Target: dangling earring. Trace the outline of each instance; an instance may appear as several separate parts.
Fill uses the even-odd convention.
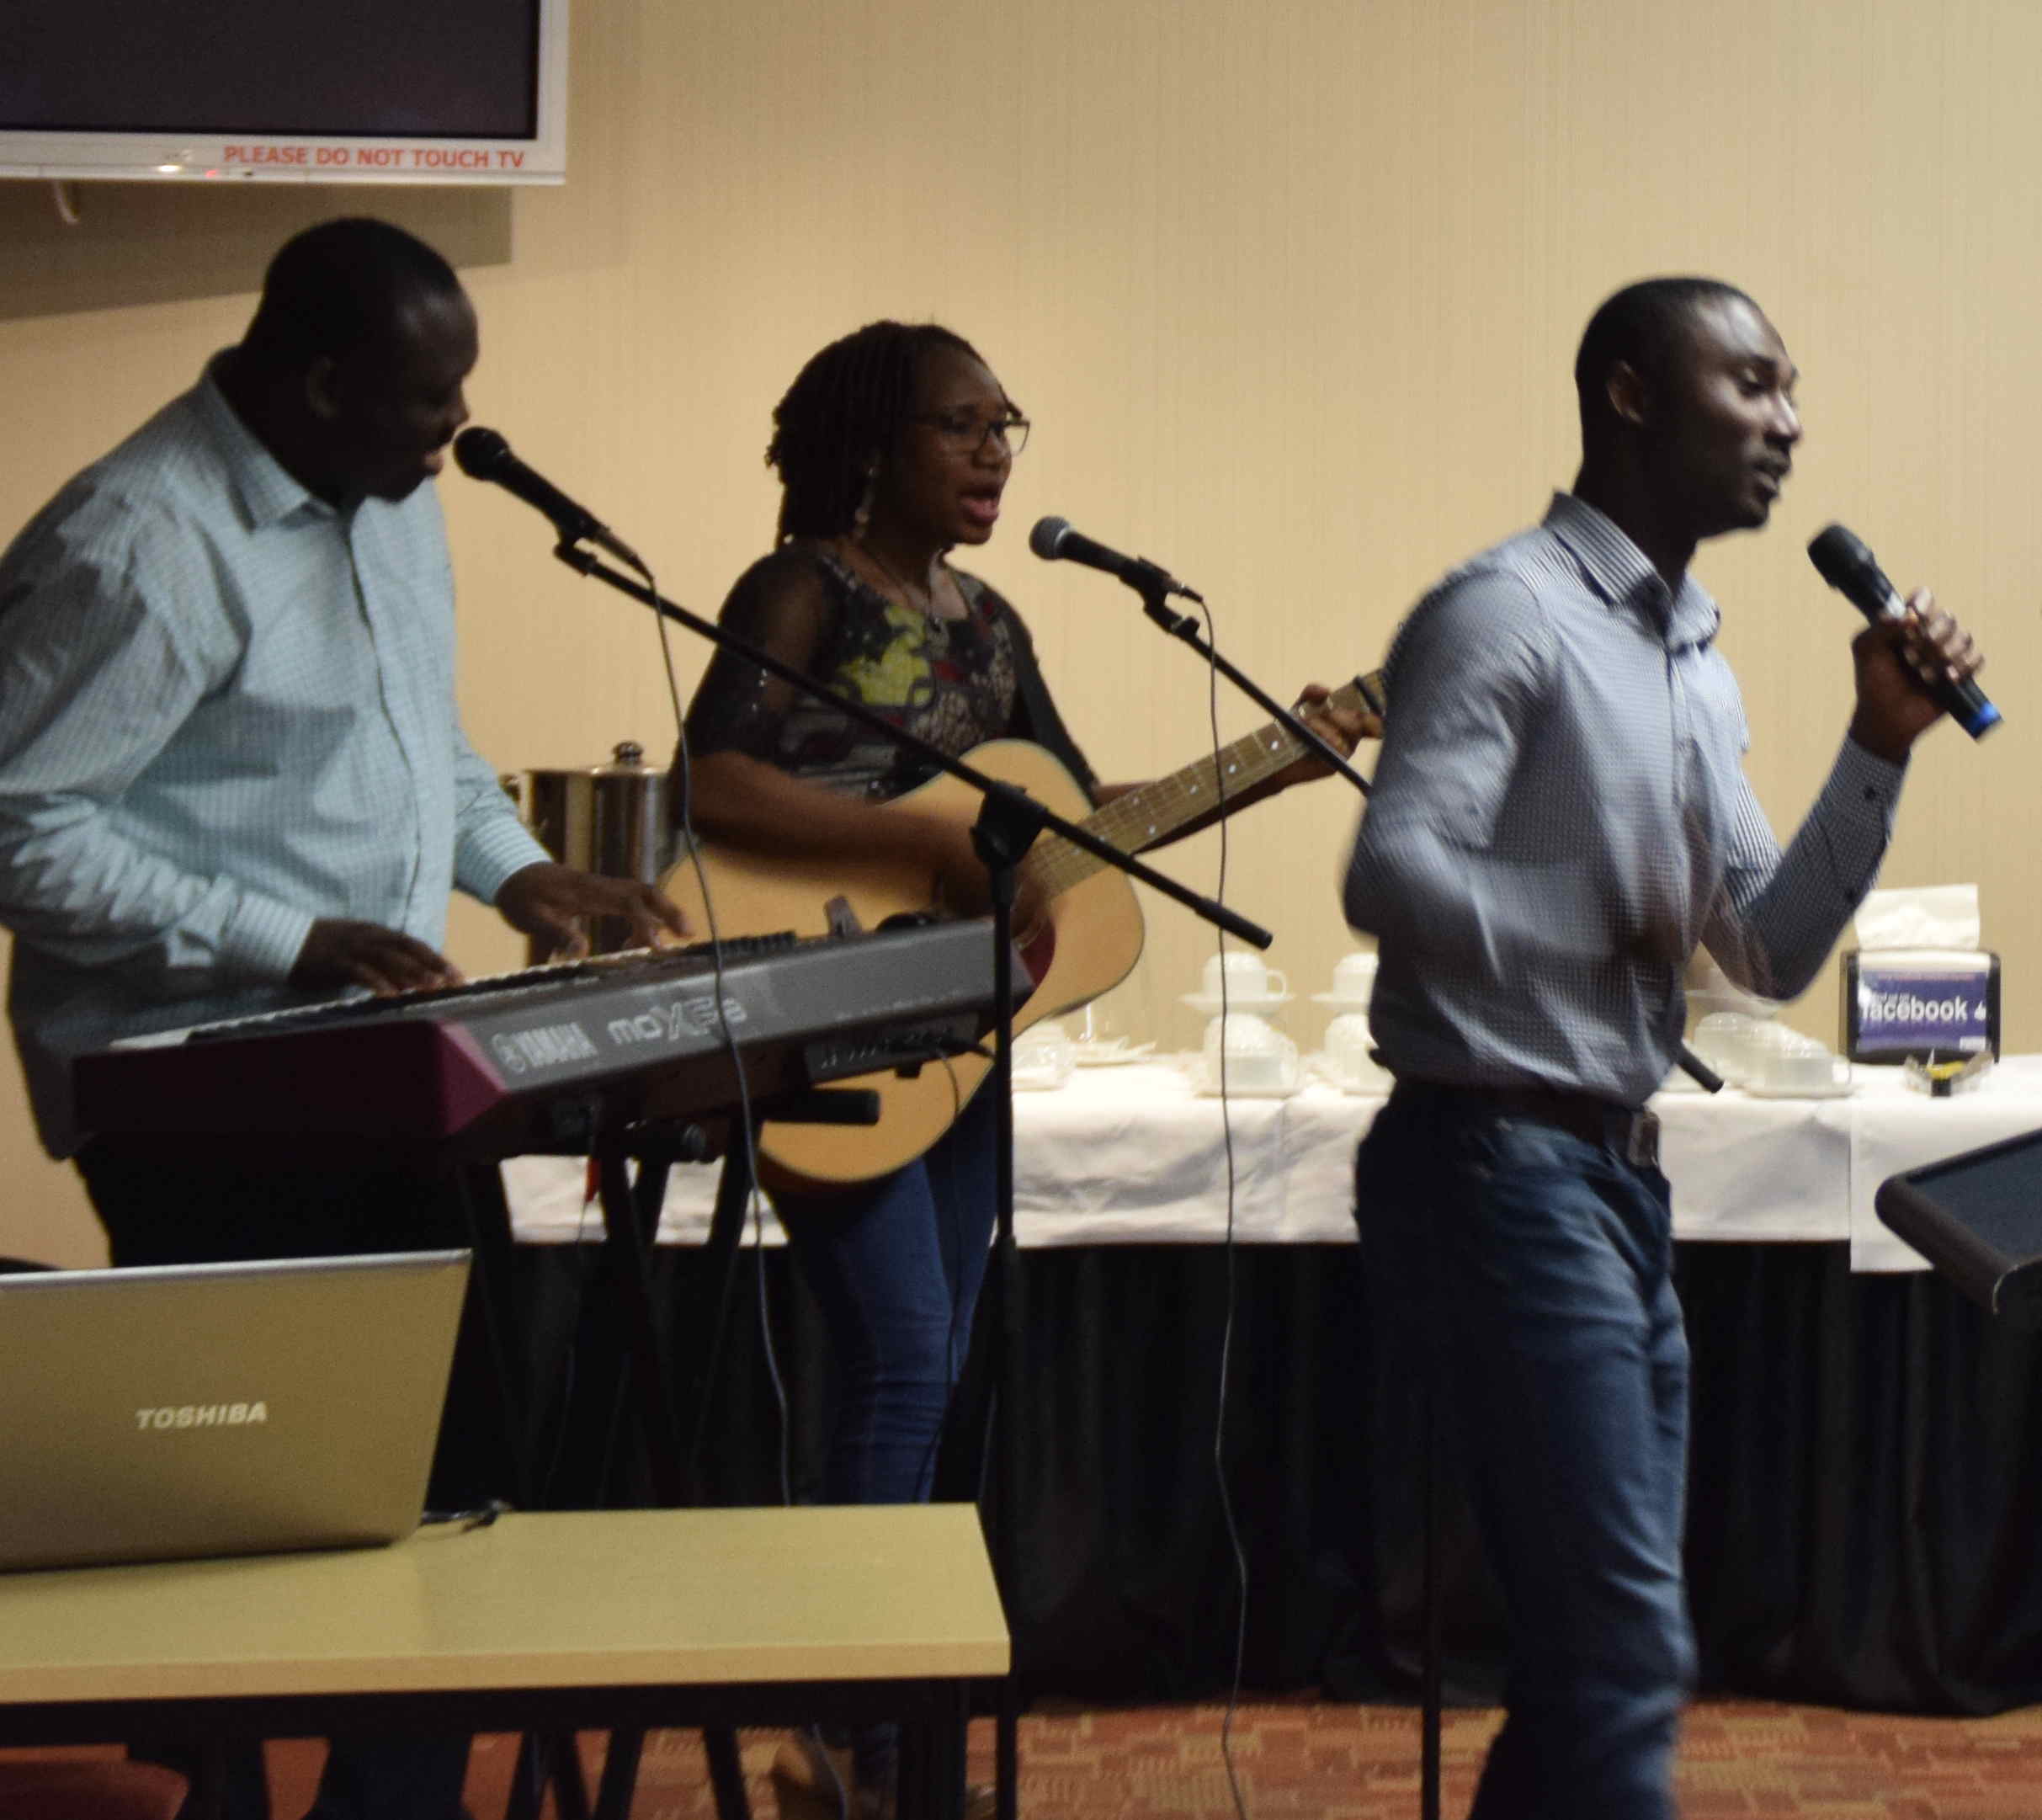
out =
[[[853,541],[861,544],[865,542],[876,488],[877,465],[874,464],[865,470],[865,486],[853,514],[852,535]]]

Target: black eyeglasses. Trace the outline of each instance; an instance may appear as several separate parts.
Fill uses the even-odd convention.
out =
[[[909,421],[930,425],[951,445],[962,453],[975,455],[982,450],[989,439],[997,438],[1009,456],[1018,455],[1026,444],[1031,427],[1029,418],[1015,414],[986,418],[967,410],[925,413],[911,418]]]

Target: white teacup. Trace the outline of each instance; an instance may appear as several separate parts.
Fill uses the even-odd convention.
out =
[[[1061,1088],[1070,1078],[1075,1067],[1076,1056],[1069,1033],[1061,1023],[1046,1019],[1015,1036],[1011,1061],[1013,1086],[1018,1090],[1048,1090]]]
[[[1343,956],[1333,968],[1332,996],[1356,1003],[1366,1003],[1372,993],[1378,966],[1378,957],[1373,951],[1355,951]]]
[[[1761,1067],[1768,1056],[1782,1053],[1805,1052],[1813,1041],[1785,1025],[1766,1018],[1753,1018],[1747,1039],[1747,1047],[1754,1071]]]
[[[1756,1062],[1754,1047],[1760,1020],[1740,1012],[1713,1012],[1703,1017],[1696,1024],[1690,1043],[1697,1056],[1730,1083],[1739,1083],[1750,1077]]]
[[[1845,1057],[1834,1054],[1819,1041],[1782,1027],[1773,1026],[1777,1032],[1756,1050],[1749,1084],[1775,1094],[1829,1094],[1849,1085],[1852,1078],[1851,1063]]]
[[[1268,967],[1259,953],[1231,949],[1208,958],[1204,967],[1204,994],[1209,999],[1216,1000],[1220,997],[1223,976],[1228,998],[1259,999],[1285,995],[1288,990],[1287,977],[1282,971]]]
[[[1085,1005],[1075,1042],[1097,1050],[1121,1046],[1125,1040],[1118,1033],[1113,1019],[1094,1001]]]
[[[1389,1074],[1370,1057],[1374,1042],[1365,1015],[1347,1012],[1330,1019],[1326,1034],[1326,1055],[1338,1083],[1348,1090],[1363,1092],[1387,1091],[1391,1083]]]
[[[1216,1090],[1221,1083],[1220,1066],[1223,1031],[1225,1046],[1226,1084],[1231,1088],[1259,1091],[1290,1089],[1297,1084],[1298,1059],[1296,1045],[1259,1016],[1236,1011],[1209,1020],[1204,1042],[1204,1078],[1207,1086]]]

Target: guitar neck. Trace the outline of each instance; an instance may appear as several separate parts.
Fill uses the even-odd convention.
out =
[[[1113,799],[1079,825],[1123,853],[1138,854],[1159,844],[1216,808],[1228,812],[1242,796],[1307,753],[1307,744],[1279,724],[1274,722],[1166,776]],[[1031,875],[1051,896],[1083,881],[1106,863],[1060,837],[1045,836],[1031,852],[1026,863]],[[1370,709],[1372,679],[1358,678],[1329,696],[1328,705],[1360,710]]]

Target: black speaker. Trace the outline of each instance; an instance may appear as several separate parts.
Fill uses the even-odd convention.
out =
[[[2042,1131],[1969,1152],[1886,1179],[1875,1192],[1874,1207],[1880,1219],[1983,1307],[2018,1326],[2042,1326]]]

